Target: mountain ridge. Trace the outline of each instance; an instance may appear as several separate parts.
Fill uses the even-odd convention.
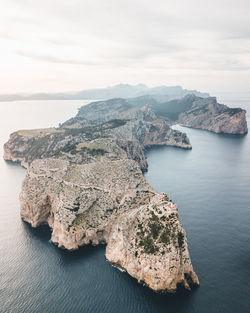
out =
[[[118,84],[105,88],[101,88],[81,90],[77,91],[65,92],[59,92],[51,93],[43,92],[31,94],[18,93],[14,94],[0,94],[0,101],[11,101],[34,100],[81,100],[88,99],[92,100],[99,99],[107,99],[120,97],[121,98],[130,98],[142,96],[153,96],[157,98],[157,101],[166,101],[174,99],[180,98],[188,94],[195,94],[196,96],[205,97],[209,96],[209,94],[194,90],[183,89],[183,87],[179,86],[157,86],[151,88],[143,84],[132,85],[128,84]]]

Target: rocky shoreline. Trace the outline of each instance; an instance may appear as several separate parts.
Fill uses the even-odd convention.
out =
[[[67,161],[57,159],[44,159],[32,162],[22,186],[22,191],[20,195],[22,219],[29,223],[34,227],[47,223],[52,229],[51,241],[59,247],[69,250],[75,250],[84,245],[106,243],[106,258],[112,264],[125,270],[140,282],[144,282],[151,288],[156,291],[166,290],[172,292],[180,285],[189,288],[200,283],[193,269],[188,251],[186,235],[180,223],[177,208],[168,198],[166,194],[158,194],[146,182],[137,163],[132,160],[123,160],[99,162],[83,165],[71,164]]]
[[[169,124],[174,121],[173,115],[166,116],[155,103],[151,107],[148,96],[135,100],[117,99],[95,102],[81,108],[76,117],[65,122],[57,128],[18,131],[10,135],[10,139],[4,146],[4,159],[19,163],[28,169],[20,195],[22,219],[35,228],[46,222],[52,229],[51,242],[68,250],[74,250],[84,245],[106,243],[106,258],[113,265],[127,271],[130,275],[154,290],[173,292],[181,285],[188,289],[199,284],[199,280],[193,269],[188,250],[186,234],[180,222],[177,207],[164,193],[159,194],[146,182],[143,173],[148,167],[144,152],[146,148],[159,145],[168,145],[188,149],[192,148],[187,135],[170,128]],[[240,131],[246,127],[242,123],[243,115],[237,120],[233,115],[244,114],[238,110],[232,113],[236,129]],[[178,120],[185,119],[182,112]],[[190,107],[186,114],[190,116]],[[207,106],[211,100],[206,100]]]

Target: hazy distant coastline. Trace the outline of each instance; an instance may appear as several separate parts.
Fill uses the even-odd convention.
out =
[[[210,95],[208,93],[204,93],[196,90],[190,90],[184,89],[180,86],[159,86],[151,88],[143,84],[132,85],[128,84],[120,84],[105,88],[92,89],[70,92],[47,93],[45,92],[42,93],[26,94],[19,93],[15,94],[0,94],[0,101],[11,101],[34,100],[73,100],[96,99],[107,99],[119,97],[123,98],[138,97],[138,96],[151,95],[159,101],[165,101],[180,98],[188,94],[194,94],[201,97],[207,97]]]

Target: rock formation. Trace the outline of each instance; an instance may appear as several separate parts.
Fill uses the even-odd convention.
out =
[[[237,134],[243,135],[248,132],[246,117],[246,111],[240,108],[230,108],[225,105],[217,103],[216,97],[201,98],[194,95],[188,95],[181,99],[174,100],[164,103],[155,103],[152,105],[152,109],[157,116],[166,120],[170,123],[177,123],[189,127],[202,129],[218,133]]]
[[[130,104],[125,100],[118,99],[93,103],[81,109],[76,117],[66,122],[57,128],[18,131],[12,134],[9,140],[4,146],[4,159],[19,162],[28,169],[20,195],[22,219],[36,227],[46,222],[52,229],[52,242],[68,250],[74,250],[84,245],[107,243],[106,256],[109,262],[125,270],[139,281],[144,282],[155,291],[175,291],[178,285],[189,288],[200,283],[193,270],[188,251],[185,233],[180,223],[177,210],[165,194],[157,194],[144,179],[141,171],[147,169],[147,163],[144,154],[144,149],[154,145],[171,145],[189,149],[191,145],[186,135],[178,131],[173,130],[162,120],[157,120],[154,112],[147,106]]]
[[[193,94],[189,94],[182,98],[166,102],[159,102],[155,96],[146,96],[128,99],[113,99],[105,101],[94,102],[82,107],[79,111],[76,117],[69,120],[63,124],[63,126],[78,127],[89,124],[98,123],[118,118],[129,119],[142,119],[145,121],[164,120],[169,124],[180,124],[184,126],[212,131],[217,133],[240,134],[240,135],[248,133],[246,118],[246,111],[240,108],[230,108],[225,105],[217,103],[216,97],[201,98]]]
[[[52,229],[52,243],[69,250],[74,250],[84,245],[106,243],[106,258],[112,264],[126,271],[140,282],[143,282],[156,291],[175,291],[179,285],[189,288],[200,284],[190,261],[185,232],[180,223],[176,205],[171,202],[166,194],[157,194],[144,179],[142,172],[147,170],[147,162],[144,153],[145,148],[157,145],[169,145],[189,149],[191,145],[187,135],[170,128],[168,124],[179,123],[186,126],[233,134],[243,134],[247,132],[245,111],[241,109],[232,109],[217,103],[215,98],[203,99],[193,95],[189,95],[181,99],[163,103],[153,97],[144,96],[132,99],[114,99],[90,103],[80,109],[76,117],[68,120],[57,128],[18,131],[12,134],[9,140],[4,146],[4,159],[19,162],[28,169],[20,195],[22,219],[36,227],[46,222]]]
[[[140,164],[142,170],[147,170],[147,163],[144,154],[144,149],[156,145],[168,145],[189,149],[193,148],[186,134],[173,130],[162,120],[156,120],[153,112],[146,107],[138,108],[126,107],[122,112],[120,103],[113,107],[113,111],[108,107],[104,109],[104,102],[98,102],[101,113],[97,110],[95,103],[88,105],[83,119],[78,116],[66,122],[59,128],[55,128],[31,130],[23,130],[15,132],[11,135],[9,140],[4,146],[4,159],[19,162],[26,168],[34,159],[46,158],[50,157],[68,160],[80,164],[92,162],[103,159],[107,160],[122,159],[127,158],[135,160]],[[87,113],[88,109],[93,114]]]
[[[146,182],[139,167],[137,162],[128,159],[112,161],[101,161],[81,165],[58,159],[34,160],[28,169],[27,175],[23,183],[21,195],[21,217],[34,227],[47,222],[52,229],[52,242],[69,250],[74,250],[83,245],[107,243],[106,258],[112,264],[126,271],[140,282],[144,282],[155,291],[175,291],[179,284],[187,288],[200,284],[193,268],[189,256],[185,233],[180,223],[176,206],[169,200],[166,194],[157,194]]]
[[[110,263],[125,270],[139,281],[144,282],[152,289],[158,291],[166,290],[171,291],[175,291],[178,285],[183,285],[188,289],[199,284],[197,276],[193,270],[187,246],[186,235],[180,223],[176,206],[169,200],[166,194],[152,194],[150,201],[143,203],[138,207],[131,209],[120,215],[116,221],[112,226],[106,250],[106,256]]]

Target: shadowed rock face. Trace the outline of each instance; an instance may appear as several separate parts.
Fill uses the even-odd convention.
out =
[[[4,159],[19,162],[26,168],[34,159],[49,158],[59,158],[80,164],[94,162],[98,160],[114,160],[127,158],[135,160],[140,164],[142,170],[147,170],[147,163],[144,154],[144,149],[151,146],[158,145],[167,145],[190,149],[191,145],[186,134],[173,130],[163,120],[145,120],[144,117],[150,115],[150,109],[149,114],[145,114],[145,108],[132,109],[134,115],[127,119],[123,118],[129,116],[126,109],[124,114],[120,114],[120,119],[114,119],[106,121],[108,117],[103,113],[103,119],[101,122],[97,112],[98,119],[89,121],[83,120],[79,121],[78,118],[74,118],[63,124],[65,127],[55,128],[17,131],[11,135],[9,140],[4,146]],[[108,113],[109,117],[115,114]],[[96,109],[95,104],[92,110]]]
[[[184,126],[203,129],[218,133],[241,134],[246,134],[248,131],[246,119],[246,111],[240,108],[230,108],[225,105],[217,103],[216,97],[201,98],[193,94],[189,94],[182,98],[164,102],[159,101],[156,96],[146,96],[128,99],[114,99],[103,101],[94,102],[81,108],[76,117],[67,121],[62,125],[65,127],[81,127],[82,125],[93,124],[107,121],[114,118],[133,119],[151,121],[159,119],[167,121],[169,124],[178,123]]]
[[[217,103],[216,97],[201,98],[194,95],[188,95],[181,99],[171,101],[164,103],[157,103],[152,105],[152,109],[156,115],[172,123],[178,123],[184,126],[212,131],[217,133],[240,134],[246,134],[248,131],[246,117],[246,111],[240,108],[230,108],[222,104]]]

